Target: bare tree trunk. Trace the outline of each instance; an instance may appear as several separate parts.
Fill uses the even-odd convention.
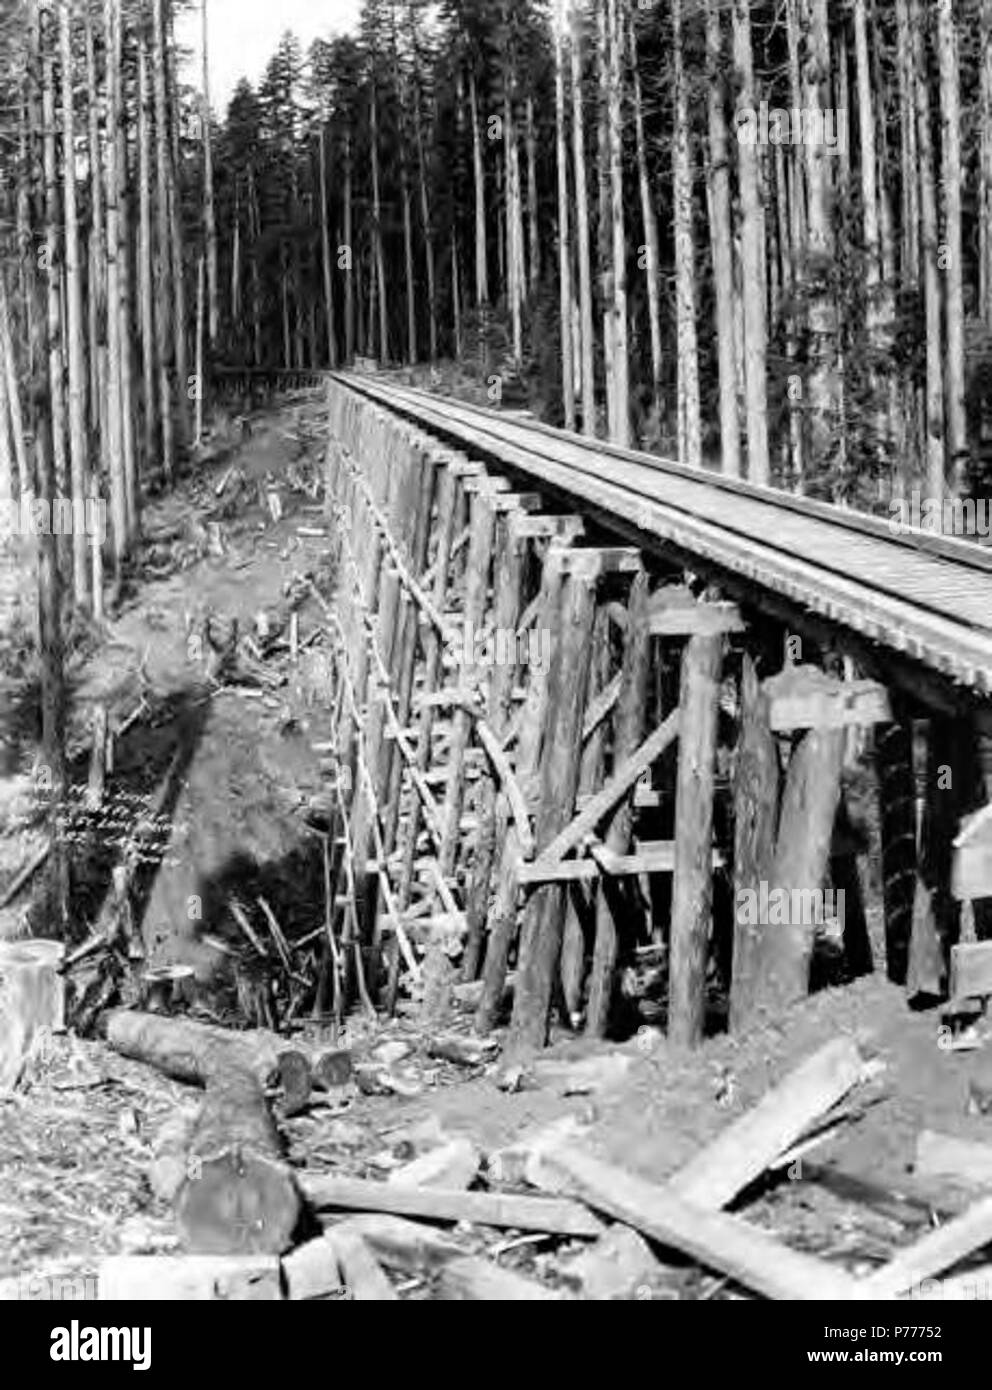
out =
[[[992,0],[983,0],[981,8],[979,56],[980,70],[979,123],[979,194],[977,216],[979,231],[979,311],[986,325],[992,326]]]
[[[105,403],[100,369],[101,345],[105,342],[106,288],[104,276],[105,254],[104,250],[103,165],[100,147],[99,122],[99,98],[94,33],[90,4],[83,4],[85,32],[88,129],[88,149],[91,228],[88,247],[90,271],[88,291],[89,370],[90,429],[103,440],[103,407]]]
[[[714,313],[718,360],[722,472],[733,477],[741,476],[742,468],[738,411],[739,385],[737,378],[734,333],[733,233],[731,215],[728,139],[724,108],[725,93],[723,48],[718,0],[707,0],[706,30],[708,77],[709,162],[707,168],[708,208],[714,276]]]
[[[155,316],[158,334],[159,395],[162,433],[162,464],[166,479],[171,481],[174,463],[173,375],[175,364],[172,324],[173,302],[169,212],[170,183],[165,64],[164,0],[152,0],[153,28],[153,70],[155,125],[157,225],[155,268]]]
[[[477,89],[474,71],[469,72],[469,86],[473,136],[473,163],[475,190],[476,293],[477,306],[489,305],[490,296],[488,274],[486,218],[485,183]]]
[[[582,427],[584,435],[591,438],[596,436],[596,402],[594,360],[595,343],[588,201],[582,83],[581,31],[579,11],[574,10],[571,30],[571,78],[573,153],[573,165],[575,178],[576,232],[579,277],[582,404]]]
[[[56,41],[55,17],[49,0],[44,0],[39,14],[42,61],[42,105],[46,235],[45,240],[45,267],[47,298],[47,341],[51,412],[51,442],[57,494],[65,498],[69,493],[69,460],[67,442],[65,389],[62,356],[63,326],[60,289],[62,243],[58,234],[61,222],[58,193],[54,62]],[[60,563],[70,558],[62,555]],[[71,573],[67,565],[63,572]]]
[[[128,188],[127,98],[124,84],[126,71],[122,49],[122,15],[121,0],[115,0],[115,36],[118,83],[117,119],[115,134],[118,148],[117,163],[118,193],[118,272],[119,298],[117,307],[120,323],[122,440],[123,448],[128,535],[129,542],[139,532],[140,506],[136,452],[134,405],[132,291],[133,279]]]
[[[388,323],[384,252],[383,247],[378,138],[378,99],[373,78],[371,98],[371,144],[373,203],[373,234],[379,317],[380,357],[385,362],[389,359],[388,340]]]
[[[232,229],[232,252],[230,296],[231,304],[231,322],[235,323],[239,322],[241,311],[241,237],[240,190],[236,182],[235,189],[235,202]]]
[[[84,333],[78,224],[75,144],[74,75],[70,0],[62,0],[59,11],[62,84],[64,210],[68,337],[68,394],[71,486],[75,515],[81,516],[85,505],[88,458],[85,423],[85,398]],[[88,560],[85,530],[81,526],[73,525],[73,589],[77,606],[86,604],[88,589]]]
[[[565,428],[575,430],[576,420],[572,331],[572,300],[566,117],[565,100],[564,47],[563,23],[559,23],[556,28],[555,66],[556,82],[556,119],[558,194],[558,223],[562,382]],[[584,404],[584,417],[588,410],[588,400]],[[564,17],[562,8],[560,19]]]
[[[25,434],[14,355],[5,274],[0,266],[0,370],[5,378],[7,403],[9,410],[18,477],[19,495],[24,496],[32,490],[32,468],[25,442]]]
[[[198,262],[197,291],[196,339],[195,346],[196,355],[195,376],[194,448],[200,449],[203,438],[203,357],[205,306],[205,262],[202,254]]]
[[[174,66],[174,45],[166,40],[164,54],[164,69],[170,158],[167,162],[169,198],[170,247],[172,262],[172,284],[174,299],[173,325],[175,340],[175,359],[178,382],[178,399],[180,408],[178,418],[180,440],[186,440],[189,428],[188,368],[186,288],[185,280],[180,175],[181,168],[179,134],[178,90]],[[169,24],[166,39],[171,35],[172,0],[162,0],[168,7]]]
[[[629,37],[639,186],[643,225],[644,225],[648,307],[652,362],[653,399],[660,427],[664,419],[663,380],[663,356],[660,295],[660,260],[658,227],[649,174],[635,22],[632,13],[629,20]]]
[[[944,398],[940,283],[938,264],[938,220],[933,148],[930,125],[930,107],[926,66],[925,32],[920,0],[912,0],[911,31],[914,55],[914,79],[919,157],[920,204],[926,326],[926,387],[927,491],[931,498],[943,499],[946,490],[945,469]]]
[[[121,378],[121,339],[119,255],[119,187],[117,167],[119,146],[116,138],[119,72],[116,56],[117,0],[104,0],[103,18],[107,69],[106,85],[107,105],[105,184],[106,208],[106,266],[108,355],[106,419],[107,425],[107,450],[113,541],[117,584],[121,582],[121,570],[127,547],[127,504],[122,417]]]
[[[940,81],[941,141],[941,165],[944,194],[946,261],[945,275],[946,373],[946,411],[949,483],[953,496],[962,496],[967,483],[968,455],[965,398],[964,320],[963,291],[961,119],[959,77],[958,40],[952,0],[937,0],[937,39]]]
[[[620,0],[607,0],[609,37],[609,124],[610,164],[613,222],[613,337],[615,412],[613,443],[621,447],[631,447],[630,413],[626,252],[626,235],[624,209],[622,143],[623,117],[623,78],[624,26]]]
[[[693,180],[687,87],[682,42],[682,0],[672,0],[673,48],[675,75],[675,127],[673,145],[673,190],[676,267],[678,364],[678,428],[679,462],[699,468],[702,462],[700,396],[696,323],[695,278],[695,257],[693,227]]]
[[[535,298],[539,290],[541,272],[540,255],[540,237],[537,168],[537,145],[535,115],[533,98],[528,96],[526,104],[526,132],[528,175],[529,263],[529,286],[531,299]]]
[[[319,133],[319,194],[321,202],[321,240],[327,344],[327,363],[332,370],[337,368],[337,357],[333,281],[328,220],[326,164],[326,148],[325,129],[322,122]]]
[[[153,289],[153,238],[151,204],[152,182],[151,132],[152,118],[152,94],[149,80],[147,42],[143,29],[139,27],[137,60],[138,64],[138,146],[139,212],[138,271],[142,352],[144,445],[146,467],[150,466],[155,454],[158,429],[157,392],[158,388]]]
[[[747,432],[748,476],[753,483],[767,484],[770,478],[767,415],[767,329],[763,286],[764,227],[757,150],[755,144],[739,140],[739,175],[742,221],[741,240],[744,350],[744,379]],[[748,0],[734,0],[733,27],[735,64],[738,76],[740,108],[756,109],[750,18]]]
[[[354,256],[353,237],[352,183],[353,179],[352,138],[350,129],[345,136],[345,179],[343,213],[344,225],[344,240],[349,268],[346,273],[345,284],[345,342],[346,358],[349,364],[353,361],[355,350],[355,303],[354,280],[356,260]]]
[[[204,154],[204,211],[207,253],[207,275],[209,314],[209,341],[212,348],[216,345],[219,329],[218,258],[218,247],[215,210],[210,102],[207,0],[201,0],[202,32],[202,107]]]

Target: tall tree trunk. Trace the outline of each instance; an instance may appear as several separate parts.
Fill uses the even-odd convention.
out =
[[[138,162],[139,201],[138,272],[142,351],[144,450],[146,467],[150,467],[155,456],[158,433],[158,417],[157,402],[158,380],[153,289],[153,235],[151,202],[152,192],[152,155],[151,151],[152,95],[149,79],[147,41],[143,28],[139,28],[137,57],[138,69]]]
[[[623,180],[623,147],[624,23],[620,0],[607,0],[609,37],[609,131],[613,242],[613,288],[614,292],[612,346],[614,357],[615,416],[613,441],[617,446],[628,448],[631,443],[630,414],[626,239]]]
[[[116,65],[118,76],[117,120],[115,134],[118,148],[117,163],[118,193],[118,279],[119,289],[118,312],[120,324],[122,441],[123,447],[128,534],[129,541],[138,533],[140,507],[135,432],[133,350],[132,288],[134,278],[131,256],[132,244],[128,195],[127,97],[124,84],[126,68],[123,59],[123,32],[121,0],[115,0],[115,23]]]
[[[700,397],[696,322],[695,261],[693,226],[693,178],[687,85],[682,44],[682,0],[672,0],[673,50],[675,73],[675,128],[673,146],[673,192],[675,231],[678,361],[678,438],[680,463],[699,468],[702,462]]]
[[[632,12],[629,23],[629,35],[638,174],[641,206],[645,237],[644,249],[652,364],[653,401],[660,427],[664,420],[663,381],[663,356],[660,293],[660,259],[657,217],[654,205],[648,164],[636,30]]]
[[[85,400],[84,331],[78,221],[72,36],[70,0],[61,0],[59,13],[60,53],[62,76],[65,254],[67,288],[68,390],[71,488],[75,516],[81,516],[85,505],[88,458],[85,423]],[[85,605],[88,591],[88,558],[85,529],[78,525],[73,526],[73,590],[77,605]]]
[[[823,143],[811,142],[805,146],[808,187],[808,237],[806,269],[810,298],[809,319],[811,366],[807,393],[811,431],[811,467],[818,472],[817,486],[826,487],[823,474],[832,467],[839,438],[837,415],[838,396],[837,325],[831,285],[833,262],[833,238],[831,222],[829,157]],[[806,51],[804,104],[816,122],[821,121],[830,102],[830,54],[826,0],[804,0],[806,28]]]
[[[107,470],[109,474],[112,531],[117,583],[121,582],[123,561],[127,549],[128,515],[124,455],[121,385],[121,337],[119,255],[119,187],[117,166],[119,148],[117,138],[119,68],[117,62],[116,28],[118,0],[104,0],[104,32],[107,67],[106,86],[107,110],[105,182],[106,212],[106,265],[108,354],[106,419],[107,423]]]
[[[99,126],[99,96],[94,31],[90,3],[83,4],[85,30],[90,208],[91,226],[88,249],[90,270],[88,292],[90,430],[103,440],[102,422],[104,394],[100,367],[106,331],[106,285],[104,277],[105,254],[104,249],[103,165],[101,153]]]
[[[757,147],[745,140],[738,143],[739,156],[738,167],[742,216],[741,237],[745,401],[747,432],[748,477],[754,483],[767,484],[770,479],[767,413],[767,327],[763,289],[764,224]],[[742,109],[756,110],[749,0],[734,0],[733,22],[734,56],[739,88],[739,102]]]
[[[353,244],[353,176],[352,135],[349,129],[345,136],[345,179],[343,208],[344,230],[344,243],[348,260],[348,268],[345,279],[345,344],[346,358],[349,364],[353,361],[355,350],[355,300],[354,277],[357,272]]]
[[[63,498],[69,495],[70,487],[67,440],[65,386],[63,370],[63,325],[60,286],[62,262],[62,241],[59,235],[61,222],[58,189],[54,60],[57,39],[54,13],[49,0],[44,0],[40,13],[40,36],[42,59],[42,94],[43,156],[45,195],[45,261],[47,300],[47,340],[51,411],[51,444],[58,495]],[[65,575],[70,573],[71,557],[64,554],[65,540],[60,543],[60,559]]]
[[[379,355],[384,363],[389,360],[387,298],[382,227],[382,210],[380,186],[378,115],[378,97],[373,79],[371,98],[371,149],[373,200],[373,229],[375,265],[378,300],[379,324]]]
[[[218,245],[215,210],[209,74],[208,25],[208,0],[201,0],[202,34],[202,108],[204,155],[204,215],[207,252],[207,277],[209,312],[209,342],[212,349],[216,345],[219,329],[218,252]]]
[[[478,307],[487,306],[490,300],[487,249],[485,182],[477,87],[474,71],[469,72],[469,85],[473,140],[473,164],[475,195],[475,249],[476,271],[476,301]]]
[[[946,375],[946,410],[949,482],[953,495],[961,497],[967,484],[968,456],[965,399],[964,314],[963,292],[961,116],[960,103],[958,43],[953,0],[937,0],[937,40],[940,81],[941,141],[941,166],[944,197],[946,259],[945,275]]]
[[[579,10],[573,10],[571,33],[571,78],[573,157],[575,183],[577,256],[579,273],[582,404],[582,433],[591,438],[596,436],[596,399],[594,361],[595,343],[588,198],[584,125],[584,108],[582,88],[582,36]]]
[[[536,298],[540,283],[541,268],[540,259],[540,234],[537,169],[537,143],[535,114],[533,97],[528,96],[526,104],[526,133],[528,180],[529,268],[529,288],[531,300]]]
[[[166,85],[166,117],[168,124],[168,151],[167,168],[169,199],[170,252],[172,263],[172,285],[174,301],[173,326],[175,342],[174,352],[178,385],[178,423],[180,440],[186,440],[189,430],[188,319],[187,314],[182,217],[181,162],[180,156],[178,90],[175,72],[174,42],[170,41],[173,12],[171,0],[161,0],[168,5],[168,22],[165,35],[164,74]]]
[[[169,202],[170,196],[168,126],[166,86],[164,7],[167,0],[152,0],[153,30],[153,49],[152,53],[155,119],[156,191],[155,317],[158,334],[159,396],[162,434],[162,465],[166,479],[171,480],[174,464],[174,373],[176,364],[174,354],[172,268],[170,237]]]
[[[333,281],[328,220],[328,197],[326,171],[326,149],[325,128],[322,122],[319,133],[319,192],[321,203],[321,239],[327,345],[327,363],[332,370],[337,368],[337,358]]]
[[[728,139],[724,109],[725,93],[723,44],[718,0],[707,0],[706,28],[708,83],[709,160],[707,168],[708,207],[714,278],[714,324],[717,340],[722,471],[730,477],[740,477],[742,472],[738,405],[739,391],[734,343],[734,311],[733,234],[731,215]]]
[[[558,191],[558,224],[561,346],[562,380],[565,428],[575,430],[576,419],[572,331],[572,305],[571,260],[565,90],[563,23],[558,23],[555,34],[556,120]],[[588,411],[588,400],[584,400],[584,413]],[[564,20],[563,6],[558,17]]]
[[[938,266],[938,219],[933,146],[931,132],[924,21],[920,0],[912,0],[911,29],[914,57],[914,79],[919,157],[920,208],[926,326],[926,421],[927,493],[931,498],[942,499],[946,492],[945,470],[944,397],[940,278]]]

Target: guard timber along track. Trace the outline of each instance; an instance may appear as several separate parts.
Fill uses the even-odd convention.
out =
[[[760,591],[911,662],[972,694],[992,695],[992,551],[969,541],[917,532],[894,535],[887,520],[711,473],[701,473],[666,459],[614,447],[526,419],[352,374],[329,373],[330,379],[482,461],[493,461],[583,505],[606,528],[632,536],[645,548],[673,552],[738,590]]]

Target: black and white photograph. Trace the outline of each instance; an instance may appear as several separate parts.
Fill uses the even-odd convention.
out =
[[[968,1365],[981,1348],[981,1309],[992,1287],[992,0],[0,0],[0,1327],[44,1375],[156,1371],[175,1390],[192,1324],[153,1303],[628,1302],[694,1306],[650,1314],[652,1331],[733,1375],[746,1338],[790,1375],[818,1363]],[[256,1335],[294,1376],[366,1326],[345,1308],[263,1316]],[[239,1362],[201,1364],[206,1381],[253,1372],[252,1321],[236,1312],[225,1333]]]

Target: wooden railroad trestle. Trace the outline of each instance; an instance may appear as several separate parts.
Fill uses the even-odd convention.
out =
[[[668,1032],[673,1039],[693,1045],[705,1033],[715,871],[723,871],[735,898],[761,884],[806,894],[829,880],[849,893],[844,947],[853,974],[873,968],[852,845],[843,843],[845,750],[855,728],[877,727],[888,973],[901,983],[949,937],[951,821],[967,809],[967,793],[959,789],[952,813],[929,797],[928,832],[918,845],[910,715],[882,685],[818,665],[786,663],[781,673],[761,681],[752,647],[785,649],[781,632],[755,634],[739,608],[629,548],[592,543],[581,517],[545,510],[542,500],[340,384],[331,382],[327,488],[340,573],[336,610],[330,615],[335,654],[340,867],[334,911],[345,920],[335,961],[342,984],[393,1003],[402,966],[423,989],[423,1011],[435,1020],[457,976],[477,984],[477,1027],[488,1031],[496,1021],[515,955],[510,1051],[544,1045],[554,1009],[597,1036],[606,1033],[616,1001],[619,963],[631,952],[654,892],[668,904]],[[816,924],[805,921],[785,924],[734,921],[730,1026],[742,1027],[761,1010],[778,1010],[808,992]],[[721,707],[730,701],[735,719],[732,855],[716,847],[714,829]]]

